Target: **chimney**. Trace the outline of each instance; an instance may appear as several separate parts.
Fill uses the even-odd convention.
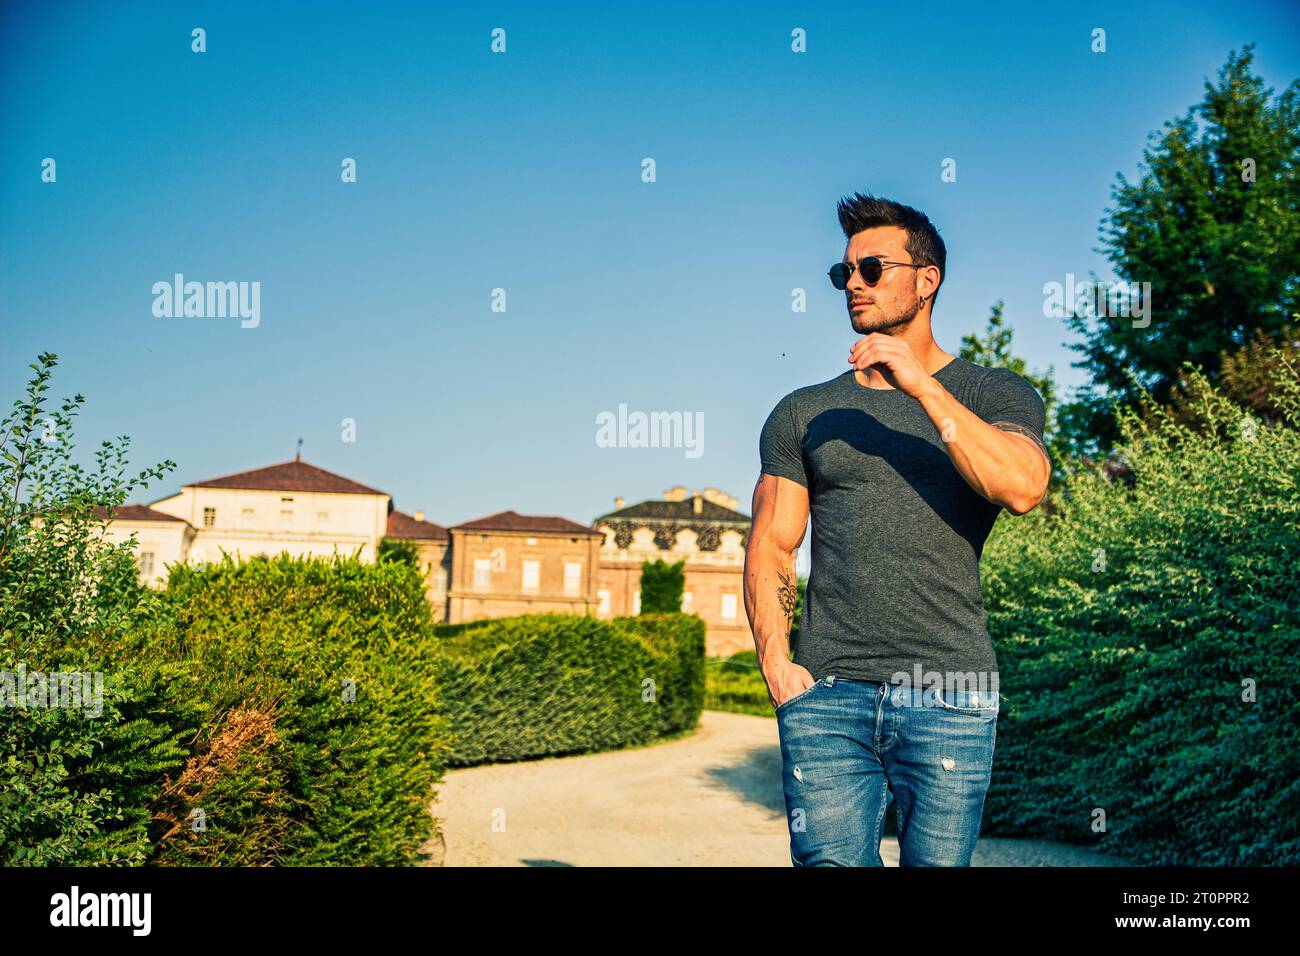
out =
[[[413,515],[414,519],[417,521],[424,521],[425,517],[425,514],[423,510],[416,510]]]
[[[697,492],[692,495],[692,507],[693,513],[697,515],[702,514],[703,508],[703,497]]]
[[[625,506],[625,499],[620,496],[614,498],[615,510],[622,510]]]
[[[685,486],[678,485],[669,489],[664,492],[664,500],[670,502],[676,502],[685,501],[687,497],[687,490]]]
[[[734,510],[738,508],[739,502],[735,497],[728,494],[715,487],[706,487],[702,492],[705,499],[712,502],[727,508]]]

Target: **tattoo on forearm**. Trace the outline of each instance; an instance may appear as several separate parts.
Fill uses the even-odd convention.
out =
[[[778,598],[787,623],[787,628],[792,627],[798,594],[796,581],[792,572],[787,569],[783,569],[779,572],[780,580],[778,587]]]

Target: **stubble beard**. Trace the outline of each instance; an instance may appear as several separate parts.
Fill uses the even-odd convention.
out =
[[[877,315],[873,317],[864,314],[850,313],[851,325],[857,334],[864,335],[878,332],[888,334],[895,334],[908,326],[915,318],[922,304],[919,296],[914,296],[910,305],[891,315]]]

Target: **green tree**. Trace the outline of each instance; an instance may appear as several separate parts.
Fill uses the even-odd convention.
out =
[[[670,565],[661,559],[643,562],[640,586],[641,592],[641,614],[667,613],[677,613],[681,611],[685,577],[684,572],[684,560]]]
[[[1236,352],[1223,354],[1215,393],[1250,412],[1260,424],[1271,426],[1288,426],[1273,384],[1283,365],[1300,365],[1300,333],[1288,329],[1276,338],[1258,329],[1254,340]],[[1171,389],[1170,405],[1165,411],[1175,420],[1200,432],[1212,427],[1211,417],[1206,413],[1207,387],[1204,380],[1188,371],[1183,373]],[[1143,418],[1151,419],[1153,414],[1144,409]]]
[[[1074,365],[1087,370],[1092,380],[1058,418],[1074,450],[1106,453],[1119,437],[1112,403],[1136,410],[1140,392],[1148,390],[1158,403],[1167,405],[1185,360],[1204,369],[1213,383],[1224,356],[1247,345],[1257,329],[1276,336],[1300,313],[1300,198],[1296,169],[1300,151],[1300,81],[1293,81],[1279,98],[1250,72],[1254,46],[1247,44],[1240,53],[1231,52],[1215,86],[1206,82],[1204,101],[1151,137],[1137,183],[1119,174],[1101,229],[1104,253],[1121,279],[1128,283],[1150,283],[1150,323],[1136,328],[1132,318],[1092,317],[1073,310],[1065,322],[1083,340],[1070,346],[1085,357]]]

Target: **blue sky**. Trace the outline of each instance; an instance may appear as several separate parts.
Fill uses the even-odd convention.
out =
[[[1110,271],[1095,247],[1116,172],[1133,175],[1148,135],[1198,101],[1232,49],[1257,41],[1255,71],[1279,92],[1299,71],[1298,8],[1288,3],[846,5],[764,3],[611,5],[120,3],[6,3],[0,42],[0,399],[16,399],[37,352],[57,352],[56,393],[87,396],[78,434],[86,451],[105,436],[130,434],[135,466],[172,458],[179,470],[136,500],[156,500],[187,482],[288,459],[301,436],[306,460],[393,493],[398,507],[450,524],[506,508],[591,521],[621,495],[632,503],[674,485],[723,487],[747,504],[758,470],[758,428],[788,390],[840,374],[855,334],[824,272],[844,251],[834,204],[858,189],[900,199],[929,213],[949,246],[949,269],[935,313],[935,338],[951,353],[1003,298],[1019,352],[1067,387],[1081,383],[1061,320],[1043,316],[1043,283]],[[236,318],[156,318],[151,287],[179,272],[191,280],[261,282],[261,324],[245,330]],[[704,450],[596,447],[596,417],[623,404],[634,410],[703,413]],[[340,182],[342,158],[357,160],[357,183]],[[1107,30],[1107,52],[1090,52],[1092,28]],[[790,52],[793,28],[807,30],[807,53]],[[191,52],[192,28],[207,30],[207,53]],[[943,158],[957,160],[957,182],[940,182]],[[506,29],[506,54],[489,50],[494,27]],[[57,182],[40,181],[43,158],[56,158]],[[793,288],[807,289],[807,312],[791,312]],[[657,182],[641,182],[642,158],[655,159]],[[507,312],[492,312],[492,289],[506,289]],[[356,420],[356,442],[342,441],[342,419]]]

